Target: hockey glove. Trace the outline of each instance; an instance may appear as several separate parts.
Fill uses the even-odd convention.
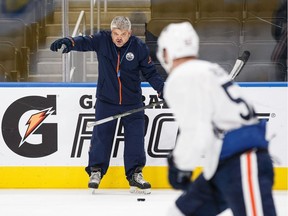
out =
[[[71,51],[74,46],[74,40],[71,38],[70,38],[64,37],[66,38],[62,38],[55,41],[51,44],[50,49],[51,51],[55,51],[57,52],[62,46],[63,44],[65,47],[62,52],[63,53],[67,53]]]
[[[187,171],[179,170],[175,165],[172,154],[171,153],[168,157],[168,163],[169,167],[168,172],[168,176],[169,182],[174,189],[186,190],[188,187],[191,181],[192,171]]]

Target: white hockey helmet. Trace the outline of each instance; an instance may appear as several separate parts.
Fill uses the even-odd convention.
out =
[[[163,67],[168,74],[173,64],[173,60],[179,58],[193,56],[197,57],[199,49],[199,38],[196,32],[192,26],[189,22],[183,22],[181,23],[174,23],[170,24],[163,29],[158,39],[157,57]],[[164,48],[167,53],[167,61],[164,60]]]

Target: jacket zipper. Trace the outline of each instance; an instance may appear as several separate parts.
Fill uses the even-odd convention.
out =
[[[118,51],[117,56],[117,65],[116,70],[117,76],[119,87],[119,103],[121,106],[122,102],[122,85],[120,77],[120,51]]]

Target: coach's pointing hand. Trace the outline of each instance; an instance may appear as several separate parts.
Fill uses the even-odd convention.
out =
[[[57,52],[62,46],[63,44],[65,47],[62,52],[63,53],[67,53],[71,51],[74,45],[74,40],[71,38],[70,38],[64,37],[66,38],[62,38],[55,41],[51,44],[50,49],[52,51],[53,51]]]

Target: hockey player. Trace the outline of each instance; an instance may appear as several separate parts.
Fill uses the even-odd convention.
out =
[[[157,92],[159,97],[163,100],[163,92],[164,81],[157,72],[154,64],[149,56],[149,50],[142,40],[133,35],[131,29],[131,22],[127,17],[117,16],[111,21],[111,31],[101,31],[93,35],[61,38],[51,44],[51,50],[56,51],[65,45],[64,53],[68,53],[72,50],[79,51],[96,51],[98,59],[98,78],[95,109],[96,113],[96,121],[111,116],[144,106],[143,105],[141,87],[140,70],[146,79]],[[142,170],[146,162],[146,156],[144,148],[144,110],[125,117],[121,119],[124,127],[125,144],[124,151],[124,164],[126,177],[129,183],[131,192],[150,193],[151,186],[149,182],[145,181],[142,174]],[[106,174],[109,164],[116,124],[116,120],[109,122],[94,127],[89,154],[89,163],[86,170],[90,177],[88,185],[89,188],[97,189],[103,176]]]
[[[158,39],[158,46],[157,57],[169,75],[166,81],[164,90],[165,100],[175,114],[175,118],[178,123],[180,132],[176,145],[168,159],[169,172],[168,179],[173,188],[183,190],[183,194],[176,200],[175,205],[169,210],[169,215],[210,216],[215,216],[230,207],[235,216],[276,216],[272,195],[273,175],[272,163],[268,151],[268,143],[265,138],[266,122],[260,121],[256,118],[253,106],[244,95],[238,85],[230,81],[226,72],[217,64],[198,59],[199,40],[197,34],[189,22],[176,24],[170,24],[163,30]],[[191,182],[192,171],[199,165],[203,166],[203,174]]]

